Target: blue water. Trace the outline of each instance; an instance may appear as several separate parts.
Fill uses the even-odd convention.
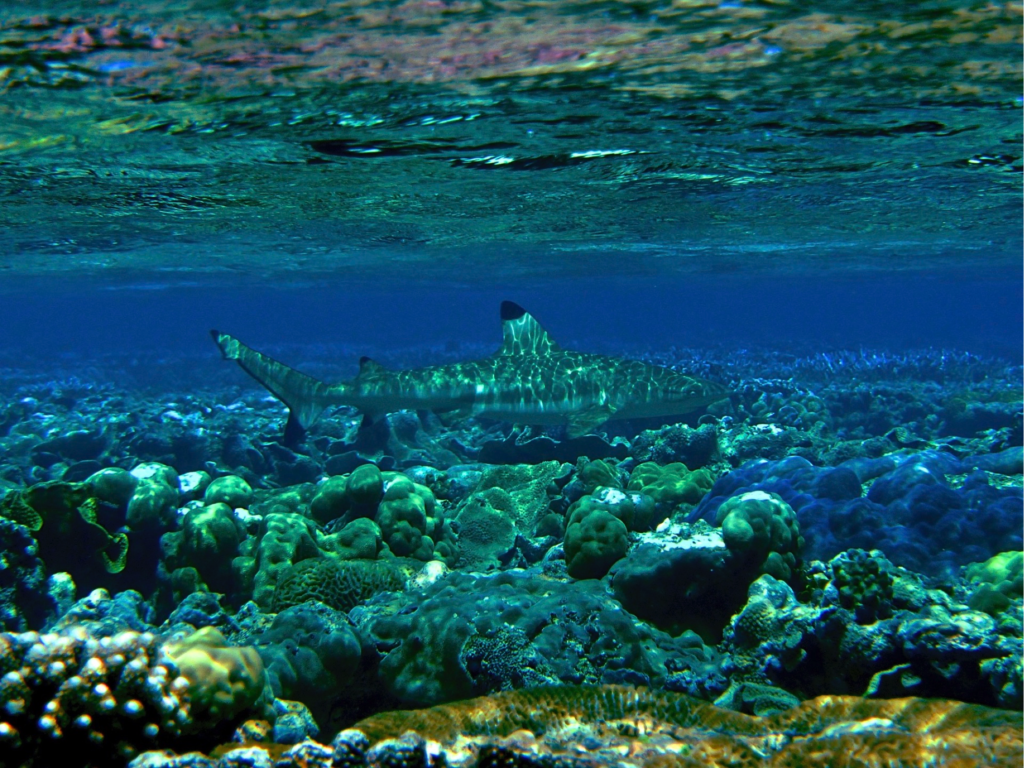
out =
[[[841,276],[705,276],[653,278],[599,277],[547,284],[516,282],[463,287],[428,281],[412,285],[392,284],[386,279],[354,286],[345,283],[279,288],[255,285],[200,287],[86,284],[76,289],[41,281],[6,292],[1,354],[6,361],[45,370],[48,361],[68,357],[83,363],[112,356],[175,354],[198,358],[216,356],[206,332],[215,327],[259,345],[344,345],[378,355],[394,350],[446,344],[497,345],[501,338],[496,307],[507,298],[529,308],[562,343],[581,349],[612,350],[626,346],[652,352],[671,348],[752,347],[793,351],[869,348],[896,352],[911,349],[957,349],[1019,361],[1022,353],[1022,292],[1020,271],[1001,270],[993,274],[963,273],[878,274]],[[336,360],[340,372],[354,367],[354,360]]]

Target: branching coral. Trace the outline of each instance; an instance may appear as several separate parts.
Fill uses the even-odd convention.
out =
[[[166,644],[153,633],[128,631],[102,637],[81,625],[50,633],[0,633],[0,765],[68,765],[68,755],[74,755],[74,765],[104,765],[131,758],[140,751],[179,744],[183,737],[202,728],[210,728],[254,706],[263,690],[263,668],[254,649],[219,647],[210,631],[199,632],[175,646]],[[234,684],[233,706],[212,706],[222,700],[223,679]],[[224,672],[220,675],[201,675],[200,655]],[[193,650],[191,654],[171,651],[187,647]],[[237,694],[240,683],[245,695]]]

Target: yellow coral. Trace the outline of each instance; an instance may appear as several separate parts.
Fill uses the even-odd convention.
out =
[[[610,685],[602,686],[554,686],[512,691],[421,710],[382,713],[361,721],[338,738],[358,731],[373,745],[411,731],[437,743],[441,754],[463,752],[475,744],[493,765],[514,765],[525,744],[531,759],[576,756],[581,733],[600,746],[602,755],[617,755],[617,763],[652,768],[699,768],[705,766],[814,766],[822,768],[879,768],[896,765],[953,765],[1020,766],[1023,755],[1019,714],[951,701],[908,698],[882,701],[840,696],[821,696],[765,718],[745,715],[679,694]]]
[[[232,719],[256,705],[264,693],[266,678],[263,664],[256,650],[251,647],[229,647],[223,635],[216,628],[204,627],[182,640],[164,645],[164,652],[177,667],[181,676],[188,682],[191,703],[192,725],[198,729],[212,726],[224,720]]]

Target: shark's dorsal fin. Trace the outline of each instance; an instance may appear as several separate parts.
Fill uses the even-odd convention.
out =
[[[379,374],[388,370],[381,364],[369,357],[364,356],[359,359],[359,373],[357,377],[364,377]]]
[[[503,344],[497,355],[544,355],[559,351],[560,347],[530,314],[515,302],[503,301],[501,305],[501,317],[503,333]]]

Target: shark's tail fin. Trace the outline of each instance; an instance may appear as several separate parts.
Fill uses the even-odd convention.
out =
[[[211,335],[226,359],[236,361],[241,367],[289,408],[290,415],[285,434],[295,434],[296,429],[305,430],[314,422],[331,402],[328,396],[328,385],[312,377],[295,370],[269,357],[250,348],[232,336],[212,330]]]

